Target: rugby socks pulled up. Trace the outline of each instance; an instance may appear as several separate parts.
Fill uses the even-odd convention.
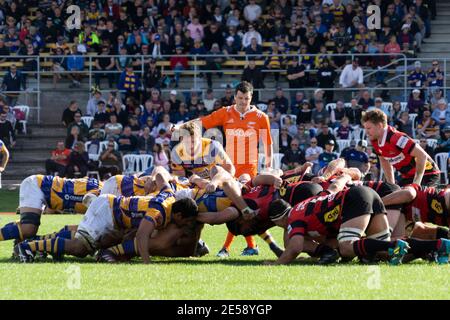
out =
[[[55,256],[60,256],[64,253],[65,243],[66,239],[57,237],[57,238],[43,240],[33,241],[24,242],[19,245],[24,246],[25,246],[25,248],[30,250],[31,252],[36,253],[36,252],[49,253]]]
[[[137,256],[138,254],[137,246],[137,242],[136,238],[131,240],[127,240],[118,245],[111,247],[108,249],[112,252],[117,256]]]
[[[405,241],[409,244],[410,248],[408,252],[413,254],[418,257],[425,255],[432,252],[436,251],[440,248],[441,244],[441,240],[427,240],[409,239],[405,239]]]
[[[372,239],[361,239],[353,243],[353,249],[355,253],[358,257],[364,257],[371,256],[375,254],[380,251],[388,251],[389,248],[394,248],[396,245],[396,241],[387,241]]]

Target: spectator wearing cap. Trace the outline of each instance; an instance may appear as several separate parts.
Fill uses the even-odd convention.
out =
[[[435,153],[450,152],[450,126],[447,126],[443,128],[441,137],[438,140],[437,147],[436,145]]]
[[[125,98],[130,97],[132,97],[139,98],[139,94],[140,82],[139,76],[134,72],[132,65],[128,65],[124,71],[122,73],[119,80],[118,89],[121,90],[125,91]]]
[[[368,172],[370,167],[369,161],[369,157],[367,153],[367,149],[368,143],[364,140],[360,140],[354,148],[350,148],[345,151],[341,152],[341,157],[345,159],[347,168],[354,167],[359,169],[364,176]]]
[[[311,125],[309,124],[304,124],[302,123],[297,125],[297,131],[295,135],[294,134],[293,139],[297,139],[299,142],[299,146],[301,150],[305,151],[310,144],[311,136],[309,129],[306,127]]]
[[[317,72],[318,87],[323,88],[334,88],[335,79],[337,75],[335,71],[335,67],[331,65],[329,60],[326,58],[322,60],[322,61]],[[334,90],[324,90],[324,98],[327,103],[333,102],[334,98]]]
[[[376,99],[375,97],[375,102],[373,107],[368,108],[367,111],[369,111],[372,109],[379,109],[383,111],[386,115],[389,120],[391,118],[391,114],[389,109],[388,106],[384,105],[383,104],[383,100],[381,97],[377,97]]]
[[[416,89],[424,89],[426,86],[427,77],[421,68],[421,62],[417,60],[414,64],[414,70],[409,74],[408,79],[408,86]]]
[[[447,101],[443,98],[437,102],[437,108],[435,108],[433,112],[431,117],[435,120],[437,124],[439,124],[440,128],[443,128],[447,126],[450,126],[450,110],[447,104]]]
[[[339,79],[339,83],[342,88],[363,88],[364,84],[363,72],[359,64],[358,58],[354,58],[351,64],[347,64],[342,71]],[[348,97],[350,91],[346,91]]]
[[[324,168],[326,166],[332,161],[338,158],[338,154],[334,152],[333,152],[335,144],[335,140],[329,140],[325,143],[325,147],[323,151],[319,156],[318,161],[319,159],[319,166],[320,168]]]
[[[238,53],[238,49],[236,45],[234,44],[235,40],[234,37],[230,36],[229,35],[226,39],[225,43],[222,48],[222,51],[224,55],[230,55],[229,59],[235,59],[235,57],[231,57],[231,55],[235,55]]]
[[[325,148],[325,143],[326,145],[327,141],[333,140],[335,145],[336,143],[336,138],[331,132],[329,129],[329,128],[328,124],[322,124],[320,129],[320,133],[316,136],[318,142],[318,146]]]
[[[282,159],[282,169],[284,170],[288,170],[293,169],[298,167],[306,162],[304,150],[300,149],[300,144],[298,140],[296,139],[289,139],[289,142],[287,150],[283,151],[284,155]]]
[[[205,71],[207,69],[206,76],[208,88],[212,88],[212,77],[214,73],[220,77],[218,78],[222,78],[223,74],[224,73],[220,72],[221,68],[221,64],[224,62],[224,57],[221,56],[222,54],[218,43],[213,43],[211,47],[211,49],[208,53],[209,56],[206,59]],[[211,72],[213,71],[220,71],[218,72]]]
[[[410,113],[418,113],[422,111],[424,107],[425,102],[424,101],[421,97],[421,91],[418,89],[413,89],[412,94],[409,99],[407,105],[407,109],[408,109]]]
[[[167,100],[170,104],[170,108],[171,112],[177,112],[181,103],[182,102],[178,99],[177,98],[178,92],[175,90],[171,90],[169,95],[169,99]]]
[[[315,107],[312,111],[312,122],[314,126],[318,126],[321,124],[328,124],[330,116],[328,111],[325,109],[323,101],[318,100],[317,99],[315,103]]]
[[[176,55],[171,56],[170,60],[170,64],[171,68],[174,72],[175,87],[176,89],[179,85],[179,81],[181,73],[181,71],[190,69],[189,68],[188,60],[187,56],[180,56],[184,54],[183,51],[183,47],[178,46],[176,49]]]
[[[101,128],[103,128],[105,124],[109,121],[109,116],[106,111],[106,104],[104,100],[100,100],[97,104],[97,110],[94,115],[94,122],[95,122],[99,123]]]
[[[169,53],[169,49],[167,44],[163,41],[161,41],[161,36],[158,34],[156,34],[153,39],[153,41],[149,48],[149,52],[153,59],[161,58],[163,54],[164,55],[168,54]]]

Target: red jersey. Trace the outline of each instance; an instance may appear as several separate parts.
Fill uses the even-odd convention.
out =
[[[402,178],[414,178],[416,171],[416,164],[415,159],[411,154],[416,144],[413,139],[412,139],[404,133],[398,131],[389,125],[385,130],[380,144],[376,139],[371,141],[373,147],[376,154],[387,160],[396,170],[400,172]],[[434,161],[427,160],[425,167],[425,171],[424,175],[438,174],[439,170],[435,166]]]
[[[288,222],[288,236],[291,238],[296,235],[316,237],[320,236],[333,237],[337,236],[342,220],[342,211],[344,199],[349,189],[345,189],[337,193],[331,194],[324,192],[317,196],[308,199],[294,206],[289,213]]]
[[[248,203],[250,202],[254,205],[249,206],[258,209],[258,215],[261,220],[269,220],[269,207],[270,203],[279,198],[279,192],[273,186],[267,185],[261,185],[256,187],[255,187],[249,192],[243,195],[244,200]]]
[[[415,185],[408,185],[416,190],[417,194],[416,198],[410,203],[403,207],[403,211],[406,216],[406,220],[415,221],[427,222],[442,226],[449,226],[449,218],[448,209],[445,203],[445,194],[447,189],[439,190],[433,187],[423,187],[413,184]]]

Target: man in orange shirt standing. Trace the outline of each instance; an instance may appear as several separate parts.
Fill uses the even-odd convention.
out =
[[[206,129],[210,129],[216,127],[222,127],[225,134],[226,146],[226,151],[234,165],[236,170],[235,177],[238,178],[244,174],[248,174],[252,178],[257,175],[258,161],[258,149],[259,141],[262,141],[265,152],[265,162],[266,168],[271,167],[272,157],[272,141],[268,116],[251,104],[253,92],[253,86],[248,82],[244,81],[235,88],[235,104],[230,106],[221,108],[211,114],[199,119],[202,125]],[[259,251],[252,236],[246,237],[247,245],[241,255],[257,255]],[[229,257],[229,248],[235,236],[229,232],[223,247],[218,254],[219,257]],[[272,250],[279,250],[271,235],[266,232],[260,235],[269,245]],[[243,212],[243,214],[252,212],[251,208],[247,208],[250,212]]]

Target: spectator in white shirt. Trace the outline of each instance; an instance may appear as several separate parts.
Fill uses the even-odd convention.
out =
[[[358,58],[354,58],[351,64],[347,64],[342,71],[342,72],[339,79],[339,83],[341,87],[346,88],[362,88],[364,85],[363,72],[359,64]]]
[[[312,174],[317,174],[320,168],[319,163],[319,156],[323,151],[323,149],[317,145],[318,141],[315,137],[310,139],[310,147],[307,148],[305,154],[305,159],[308,161],[313,163],[314,165],[312,169]]]
[[[250,24],[248,28],[248,30],[244,35],[242,39],[242,44],[244,48],[248,47],[251,43],[251,39],[255,37],[258,45],[262,45],[262,39],[261,34],[257,31],[255,29],[253,25],[254,24]]]
[[[257,3],[256,5],[256,0],[249,0],[249,4],[245,6],[244,11],[244,16],[247,21],[252,22],[256,21],[261,15],[262,13],[261,5],[260,7]]]

